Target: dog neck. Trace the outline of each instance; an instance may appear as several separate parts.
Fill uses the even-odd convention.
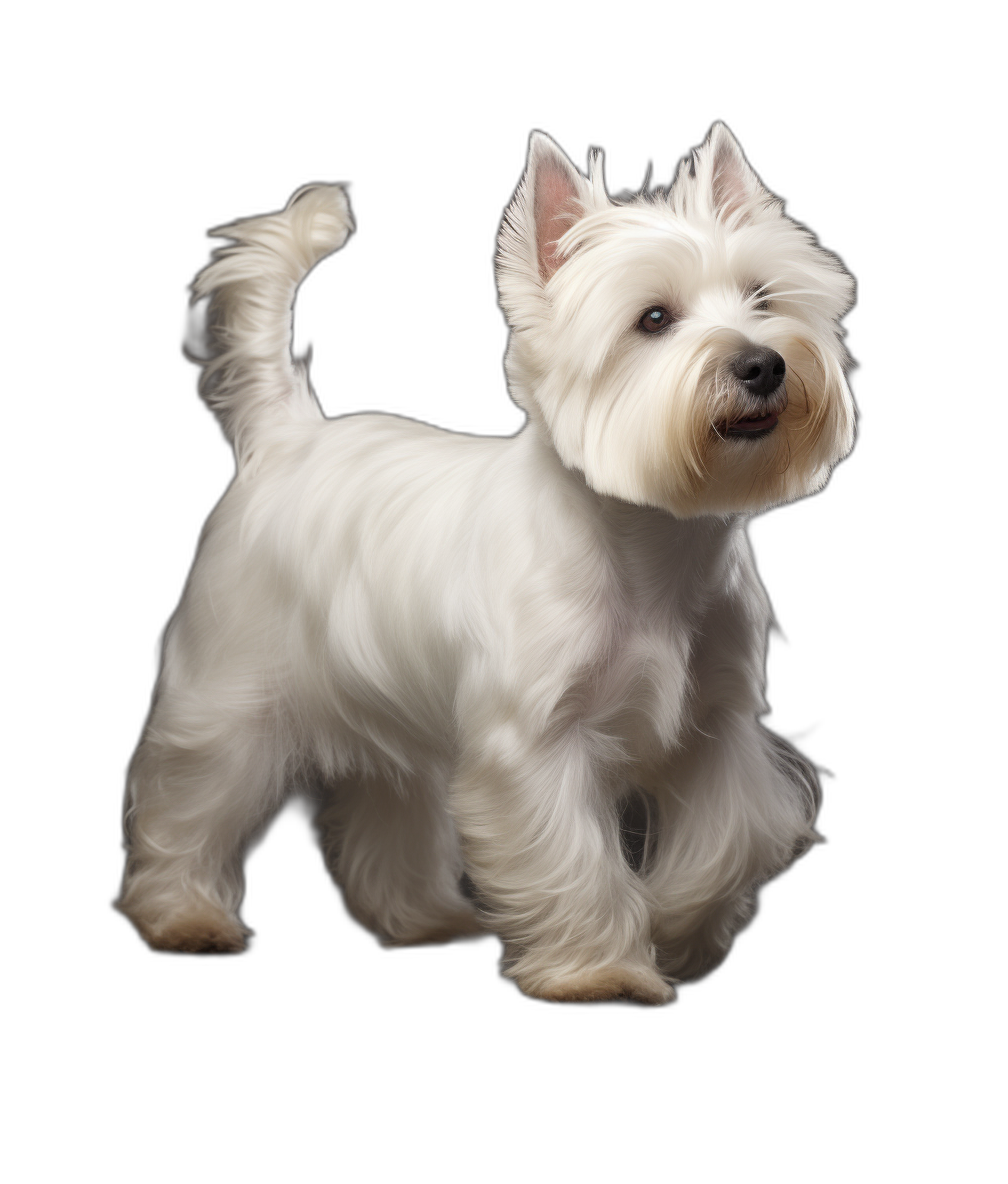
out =
[[[535,528],[548,540],[545,551],[564,556],[572,571],[583,572],[586,563],[597,571],[604,582],[620,589],[619,599],[645,613],[690,618],[707,600],[710,593],[723,579],[732,554],[739,546],[747,547],[743,535],[746,519],[742,514],[678,518],[663,509],[635,504],[592,490],[580,471],[564,467],[543,425],[532,415],[513,443],[525,453],[527,479],[540,491]]]

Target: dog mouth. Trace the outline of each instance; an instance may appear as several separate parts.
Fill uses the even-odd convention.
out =
[[[761,438],[770,434],[777,426],[780,413],[776,410],[762,415],[749,417],[737,420],[721,425],[718,430],[720,435],[731,438]]]
[[[780,418],[788,407],[788,397],[783,382],[775,391],[756,402],[752,400],[747,400],[728,413],[723,421],[715,426],[716,433],[723,438],[742,439],[761,439],[771,434],[776,428]]]

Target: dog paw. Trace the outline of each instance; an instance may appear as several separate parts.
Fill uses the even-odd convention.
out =
[[[384,945],[391,947],[446,943],[458,938],[480,935],[487,932],[471,909],[465,909],[453,914],[448,914],[428,924],[399,929],[392,933],[382,933],[382,941]]]
[[[611,965],[583,971],[574,974],[543,978],[533,982],[518,980],[519,987],[530,996],[557,1002],[597,1002],[615,1000],[628,1000],[654,1005],[667,1003],[675,999],[675,989],[653,969],[639,966]]]
[[[205,907],[185,913],[181,913],[151,921],[132,918],[141,935],[151,948],[156,950],[187,953],[236,953],[245,950],[249,932],[236,917],[223,911]]]

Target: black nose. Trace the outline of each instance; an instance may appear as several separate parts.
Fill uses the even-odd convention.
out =
[[[757,396],[766,396],[776,390],[784,379],[786,368],[784,359],[776,352],[770,349],[754,347],[737,355],[732,364],[732,372],[746,390]]]

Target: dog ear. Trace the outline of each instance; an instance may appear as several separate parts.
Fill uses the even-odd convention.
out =
[[[743,224],[772,197],[748,163],[737,141],[724,123],[715,121],[701,149],[701,154],[713,212],[718,219],[731,221],[738,225]]]
[[[592,187],[555,142],[542,132],[534,131],[530,137],[526,168],[513,198],[504,215],[498,246],[498,270],[502,281],[524,272],[524,279],[534,279],[538,286],[544,285],[562,265],[564,258],[557,250],[556,243],[592,205]]]
[[[540,278],[545,283],[558,269],[564,260],[555,247],[558,241],[583,215],[590,202],[590,190],[586,180],[555,142],[549,136],[536,132],[531,136],[526,176],[530,181],[537,264]]]

